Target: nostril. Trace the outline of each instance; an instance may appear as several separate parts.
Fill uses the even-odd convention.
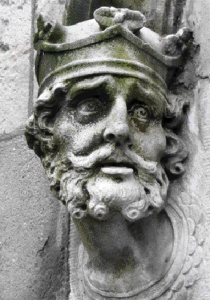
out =
[[[129,148],[130,150],[132,148],[133,144],[131,141],[130,137],[128,137],[125,141],[125,142]]]
[[[106,139],[106,140],[110,141],[114,141],[115,139],[115,135],[111,133],[109,134],[107,134]]]
[[[116,147],[120,147],[121,145],[120,141],[116,141]]]

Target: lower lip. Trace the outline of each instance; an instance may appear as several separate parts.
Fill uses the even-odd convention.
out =
[[[133,174],[133,170],[132,168],[122,167],[113,167],[109,166],[111,167],[102,167],[101,170],[104,174],[113,175],[129,175]]]

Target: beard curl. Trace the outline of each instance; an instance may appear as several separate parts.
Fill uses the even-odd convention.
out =
[[[132,151],[126,148],[123,152],[126,159],[133,163],[136,169],[138,174],[132,175],[120,180],[111,176],[108,177],[96,170],[97,163],[103,163],[103,161],[112,156],[114,152],[117,152],[113,145],[106,145],[101,148],[94,151],[89,156],[76,156],[70,152],[62,162],[62,166],[64,166],[64,172],[61,171],[61,166],[58,166],[60,174],[60,186],[59,199],[67,205],[69,211],[73,218],[81,220],[88,215],[99,220],[104,220],[108,218],[112,212],[117,211],[121,213],[128,221],[132,222],[138,220],[151,214],[160,211],[164,206],[168,188],[168,179],[163,168],[157,162],[147,161]],[[70,169],[66,168],[66,164],[72,167]]]

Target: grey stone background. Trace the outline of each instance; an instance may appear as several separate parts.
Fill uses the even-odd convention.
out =
[[[0,164],[1,168],[0,177],[1,186],[0,193],[0,300],[67,300],[69,291],[68,282],[67,254],[68,240],[68,218],[64,207],[55,199],[51,196],[48,183],[39,160],[27,146],[23,135],[25,123],[32,110],[33,102],[36,97],[37,87],[34,75],[34,52],[32,48],[32,43],[35,26],[35,20],[40,10],[49,14],[61,22],[65,3],[61,0],[0,0]],[[197,283],[194,300],[210,300],[210,294],[210,0],[187,0],[185,1],[171,1],[184,4],[184,11],[179,25],[186,25],[193,30],[195,42],[200,46],[197,54],[188,64],[179,83],[192,90],[192,103],[187,124],[188,130],[192,135],[196,150],[192,147],[192,152],[194,159],[198,166],[191,169],[192,174],[191,187],[189,193],[197,189],[206,213],[206,232],[205,255],[206,260],[203,279]],[[161,6],[166,0],[159,0],[157,9],[161,20]],[[199,190],[198,186],[202,187],[202,194]]]

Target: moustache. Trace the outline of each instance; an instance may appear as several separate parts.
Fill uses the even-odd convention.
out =
[[[103,220],[108,217],[110,207],[116,207],[117,204],[127,220],[134,221],[144,216],[151,214],[152,210],[148,210],[149,204],[153,209],[153,211],[158,211],[163,207],[165,196],[166,198],[168,187],[168,180],[164,170],[159,163],[152,161],[147,161],[142,157],[127,147],[117,148],[111,144],[107,144],[84,156],[74,154],[69,152],[62,161],[65,165],[66,162],[74,172],[67,172],[63,174],[61,182],[62,188],[60,192],[60,197],[68,206],[71,213],[74,218],[81,219],[88,213],[97,219]],[[106,203],[100,200],[100,188],[105,183],[98,178],[96,190],[95,188],[95,179],[91,182],[90,178],[97,169],[107,165],[132,167],[134,171],[134,174],[136,169],[139,182],[136,186],[135,180],[129,183],[125,180],[122,190],[118,190],[118,195],[109,195],[106,191]],[[113,182],[106,182],[111,185],[110,192],[114,187],[118,188],[117,183],[115,187]],[[91,193],[95,195],[90,197]],[[129,193],[129,202],[127,199]]]
[[[73,154],[72,152],[67,154],[67,158],[71,163],[75,170],[80,171],[86,171],[95,167],[99,164],[108,163],[122,163],[132,165],[142,169],[150,174],[155,174],[157,170],[157,162],[151,161],[147,161],[139,155],[134,152],[128,148],[124,148],[120,151],[123,153],[117,153],[116,148],[112,145],[108,144],[95,150],[86,156],[78,156]]]

